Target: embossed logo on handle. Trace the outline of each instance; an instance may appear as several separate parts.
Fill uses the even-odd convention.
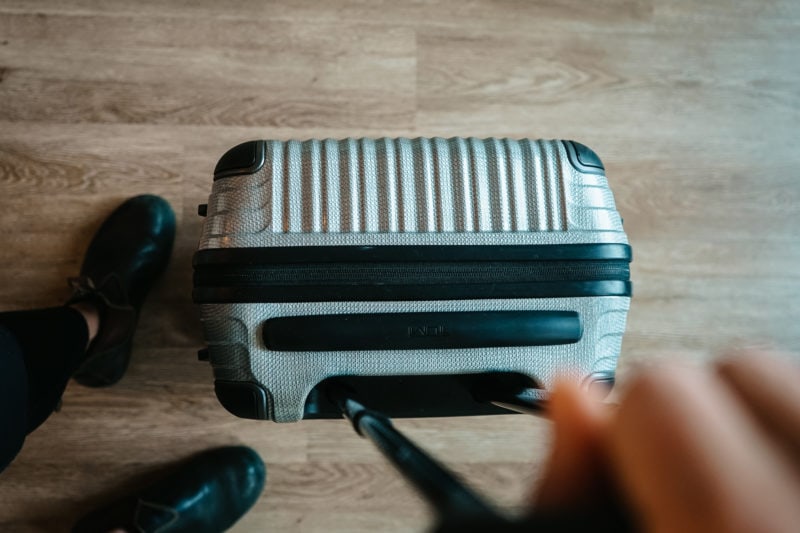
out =
[[[421,326],[408,326],[407,331],[407,336],[411,338],[422,337],[444,337],[450,335],[444,325],[423,325]]]

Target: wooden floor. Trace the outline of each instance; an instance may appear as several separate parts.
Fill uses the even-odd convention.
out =
[[[77,272],[84,248],[100,222],[121,199],[145,191],[170,199],[179,217],[178,240],[169,270],[144,308],[130,371],[119,385],[104,391],[69,385],[61,411],[28,438],[23,452],[0,478],[0,531],[66,531],[72,519],[124,485],[193,452],[232,442],[256,447],[268,465],[268,486],[254,510],[237,525],[235,531],[418,531],[430,522],[425,506],[369,445],[341,421],[280,425],[239,420],[225,412],[214,399],[210,366],[195,361],[203,338],[190,300],[191,258],[201,229],[195,206],[208,198],[214,162],[229,147],[247,139],[365,136],[497,136],[576,139],[594,148],[603,159],[634,250],[635,291],[620,366],[621,378],[634,362],[665,356],[705,359],[726,346],[767,342],[800,352],[800,2],[793,0],[708,1],[606,0],[374,2],[182,1],[0,0],[0,310],[56,305],[67,296],[65,278]],[[549,436],[545,423],[521,417],[402,421],[397,424],[505,508],[521,506],[548,450]]]

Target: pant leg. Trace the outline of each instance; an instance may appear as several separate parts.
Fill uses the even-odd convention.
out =
[[[0,470],[6,466],[20,449],[25,436],[39,426],[55,409],[71,376],[83,360],[88,339],[88,328],[81,314],[71,307],[57,307],[48,309],[0,313],[0,422],[5,430],[0,438]]]
[[[5,328],[0,325],[0,427],[2,431],[0,439],[0,471],[6,468],[20,450],[26,434],[28,425],[27,416],[28,411],[27,400],[28,393],[27,384],[27,374],[21,349],[13,335]]]

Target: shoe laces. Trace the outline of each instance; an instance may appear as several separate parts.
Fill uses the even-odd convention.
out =
[[[98,283],[88,276],[78,276],[68,278],[68,283],[73,293],[72,297],[69,301],[74,302],[83,300],[100,299],[104,305],[114,309],[126,309],[130,307],[124,285],[119,277],[117,273],[111,273],[106,276]]]

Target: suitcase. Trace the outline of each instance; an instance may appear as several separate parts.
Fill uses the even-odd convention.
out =
[[[558,375],[589,385],[612,382],[631,297],[629,270],[631,252],[601,161],[592,150],[574,141],[455,138],[367,139],[244,142],[225,153],[216,165],[211,196],[198,212],[206,217],[194,261],[194,302],[198,305],[207,346],[198,356],[212,364],[217,398],[230,412],[240,417],[288,422],[312,418],[340,418],[341,412],[322,391],[334,379],[389,416],[459,416],[508,412],[480,397],[479,390],[549,389]]]

